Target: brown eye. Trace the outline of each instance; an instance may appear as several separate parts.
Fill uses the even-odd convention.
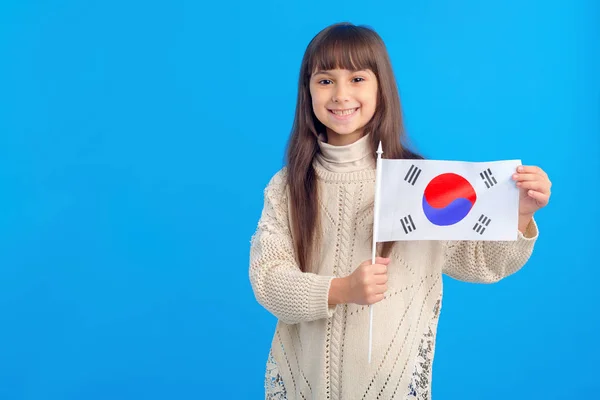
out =
[[[323,79],[325,80],[321,80],[317,83],[324,85],[327,85],[332,83],[332,81],[327,79]]]
[[[360,77],[355,77],[354,79],[353,77],[353,82],[361,82],[365,80],[364,78]]]

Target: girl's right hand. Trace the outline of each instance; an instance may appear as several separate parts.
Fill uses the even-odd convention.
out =
[[[387,290],[387,266],[390,262],[390,258],[377,257],[375,264],[371,264],[371,260],[367,260],[360,264],[358,268],[350,275],[342,279],[347,279],[347,302],[362,305],[370,305],[383,300],[384,294]]]

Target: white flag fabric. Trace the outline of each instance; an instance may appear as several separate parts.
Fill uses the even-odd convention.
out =
[[[380,159],[381,176],[378,185],[378,221],[375,225],[375,240],[379,242],[413,240],[516,240],[518,232],[518,213],[519,191],[512,177],[521,162],[517,160],[486,162],[437,161],[431,160],[396,160]]]

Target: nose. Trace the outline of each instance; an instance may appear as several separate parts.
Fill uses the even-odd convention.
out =
[[[347,102],[349,99],[349,92],[345,85],[341,84],[337,84],[333,93],[332,97],[332,101],[336,103],[340,103]]]

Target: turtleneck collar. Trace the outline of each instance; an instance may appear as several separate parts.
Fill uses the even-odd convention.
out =
[[[319,165],[328,171],[337,173],[342,172],[354,172],[362,170],[375,168],[376,160],[374,155],[371,149],[369,139],[370,135],[367,134],[355,142],[348,145],[336,146],[325,142],[325,135],[320,135],[318,141],[319,149],[319,153],[317,153],[316,160]]]

